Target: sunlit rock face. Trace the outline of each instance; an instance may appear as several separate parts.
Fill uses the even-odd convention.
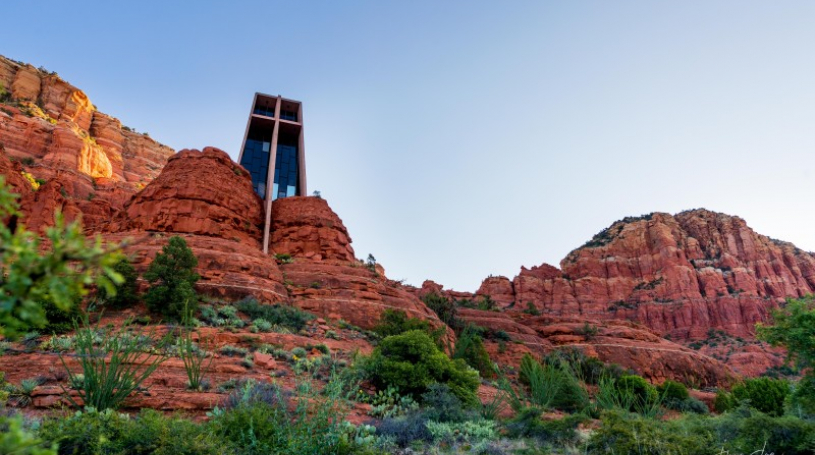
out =
[[[44,182],[44,189],[55,188],[59,196],[50,202],[43,192],[37,196],[36,210],[26,210],[28,226],[39,228],[52,224],[55,210],[61,210],[69,217],[82,216],[85,227],[92,231],[98,230],[118,212],[129,198],[156,177],[174,151],[144,135],[123,127],[118,120],[98,111],[84,92],[63,80],[56,74],[0,56],[0,83],[8,95],[0,103],[0,151],[6,158],[21,163],[23,171]]]

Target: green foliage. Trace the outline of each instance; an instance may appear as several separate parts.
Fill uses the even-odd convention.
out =
[[[42,307],[45,312],[48,323],[42,328],[44,332],[59,334],[71,331],[77,321],[81,320],[84,314],[80,306],[82,300],[76,296],[72,305],[67,308],[60,308],[50,301],[46,300],[42,302]]]
[[[137,281],[138,275],[135,269],[127,258],[123,258],[113,266],[113,270],[122,277],[123,281],[117,285],[115,294],[109,294],[103,287],[99,290],[98,295],[99,299],[105,304],[113,308],[127,308],[137,303],[139,299]]]
[[[419,330],[415,330],[398,335],[387,337],[377,346],[366,365],[367,373],[379,390],[391,386],[416,398],[427,391],[431,384],[438,382],[448,385],[453,393],[467,405],[474,405],[478,402],[475,393],[479,384],[478,373],[467,366],[463,359],[451,360],[439,349],[427,333]]]
[[[462,359],[470,366],[478,371],[483,378],[490,379],[495,377],[495,371],[491,360],[485,348],[481,337],[472,325],[468,325],[462,333],[460,334],[456,343],[453,358]]]
[[[295,307],[276,304],[262,304],[252,297],[248,297],[236,303],[237,309],[252,319],[262,319],[274,325],[285,327],[289,328],[295,332],[303,329],[308,321],[314,319],[314,316]]]
[[[301,389],[301,395],[291,404],[273,388],[263,386],[258,390],[252,390],[257,386],[250,382],[234,393],[230,408],[225,411],[214,412],[208,427],[215,437],[232,445],[235,454],[303,454],[310,455],[352,453],[356,447],[356,442],[347,438],[344,420],[346,406],[340,395],[346,387],[339,381],[332,379],[320,395],[311,389],[306,382]]]
[[[208,371],[214,359],[214,355],[208,355],[206,350],[201,349],[192,339],[192,329],[185,329],[178,341],[177,349],[178,351],[178,356],[182,359],[188,379],[188,385],[191,390],[202,390],[202,378]]]
[[[589,441],[586,453],[591,455],[622,454],[665,454],[712,455],[718,452],[713,444],[713,437],[709,431],[692,431],[679,425],[668,422],[644,418],[637,415],[611,411],[603,414],[601,427],[594,432]]]
[[[78,222],[66,224],[62,215],[57,212],[54,225],[46,230],[44,243],[33,233],[26,230],[21,221],[15,195],[8,191],[2,176],[0,176],[0,219],[9,220],[0,224],[0,335],[12,337],[31,329],[45,327],[48,321],[44,304],[48,304],[61,311],[69,311],[76,305],[77,299],[88,294],[88,287],[95,284],[114,294],[114,283],[121,282],[121,276],[113,270],[113,265],[121,259],[121,254],[103,246],[101,238],[97,237],[92,245],[88,243]]]
[[[293,262],[293,259],[291,255],[286,253],[278,253],[280,254],[275,254],[275,256],[276,260],[280,262],[282,264],[288,264]]]
[[[545,409],[552,408],[567,411],[576,411],[585,408],[589,403],[588,395],[568,366],[563,363],[541,363],[533,359],[530,354],[525,354],[521,361],[519,373],[519,381],[528,386],[530,395],[529,399],[535,405]]]
[[[468,420],[461,422],[438,422],[431,420],[425,424],[433,439],[437,441],[450,443],[457,442],[475,443],[483,441],[489,441],[497,439],[498,435],[498,430],[496,422],[488,420]]]
[[[82,369],[82,374],[72,372],[68,365],[64,356],[60,354],[62,365],[68,373],[69,381],[76,389],[85,406],[89,406],[99,410],[115,409],[153,373],[168,356],[160,351],[151,355],[145,355],[141,352],[146,338],[151,340],[155,338],[155,332],[144,333],[140,330],[128,331],[127,324],[119,330],[89,326],[86,319],[84,327],[77,327],[74,339],[75,356]],[[160,348],[167,344],[169,334],[158,342]],[[69,393],[65,395],[76,407],[80,407]]]
[[[193,271],[199,262],[182,236],[173,236],[157,255],[144,274],[144,277],[151,285],[144,297],[146,304],[151,311],[159,313],[172,320],[180,320],[184,318],[187,310],[193,313],[197,310],[198,297],[193,287],[200,277]]]
[[[681,401],[689,398],[689,393],[687,389],[683,384],[669,379],[665,381],[657,387],[657,391],[663,396],[665,400],[672,400]]]
[[[721,389],[717,391],[714,401],[714,407],[715,411],[719,413],[723,413],[729,411],[733,409],[738,405],[733,395],[725,390]]]
[[[587,420],[585,416],[578,414],[566,416],[565,418],[553,420],[542,420],[540,417],[541,411],[536,408],[525,408],[516,414],[506,425],[509,434],[514,437],[527,437],[534,438],[540,443],[558,446],[577,443],[578,439],[577,428],[579,424]]]
[[[463,325],[457,316],[457,309],[455,303],[445,297],[435,293],[428,293],[422,297],[422,301],[432,310],[435,312],[441,321],[454,330],[458,330]]]
[[[775,346],[786,346],[789,359],[796,362],[799,367],[804,368],[815,366],[815,300],[812,296],[801,299],[789,299],[784,308],[773,311],[774,326],[757,325],[757,337],[766,341]]]
[[[740,402],[743,401],[749,401],[750,406],[762,412],[772,416],[781,416],[784,412],[784,401],[791,392],[789,384],[786,380],[760,377],[759,378],[747,379],[740,383],[735,385],[731,390],[733,397]]]
[[[634,411],[636,407],[659,399],[659,394],[656,388],[641,377],[636,375],[625,375],[617,380],[615,386],[621,393],[630,394],[633,398],[634,404],[629,410]]]
[[[386,309],[382,314],[381,318],[378,324],[374,327],[373,331],[383,337],[398,335],[413,330],[420,330],[428,333],[437,343],[443,334],[444,336],[444,330],[434,330],[428,321],[423,320],[416,318],[408,318],[407,314],[401,310],[396,310]]]
[[[0,454],[29,455],[57,455],[57,448],[55,444],[46,445],[34,432],[25,428],[22,415],[18,415],[11,417],[0,417],[0,450]]]
[[[77,412],[68,418],[57,418],[44,420],[40,435],[50,443],[59,444],[59,455],[106,455],[110,454],[125,455],[224,455],[232,453],[229,443],[215,438],[205,425],[200,425],[186,419],[166,417],[156,410],[143,410],[134,418],[108,410],[100,412],[93,409]]]
[[[419,405],[412,397],[400,394],[397,388],[393,387],[389,387],[385,389],[377,391],[374,395],[370,396],[360,390],[358,396],[360,401],[371,404],[370,416],[382,418],[390,418],[405,415],[418,409]]]

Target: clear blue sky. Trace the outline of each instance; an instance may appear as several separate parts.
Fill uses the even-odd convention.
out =
[[[309,190],[319,190],[348,226],[359,258],[373,252],[392,278],[418,285],[427,277],[458,290],[474,290],[488,274],[515,276],[521,265],[557,264],[567,253],[618,218],[655,211],[674,212],[699,207],[739,215],[759,232],[815,250],[815,216],[811,201],[815,193],[815,2],[726,1],[642,2],[310,1],[172,2],[168,1],[72,2],[8,0],[2,5],[7,18],[0,29],[0,54],[54,70],[85,91],[103,111],[177,149],[215,145],[237,157],[253,92],[278,93],[304,102]]]

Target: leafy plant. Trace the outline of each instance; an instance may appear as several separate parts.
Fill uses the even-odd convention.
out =
[[[789,384],[786,380],[780,379],[763,378],[759,378],[747,379],[740,383],[735,385],[731,390],[733,397],[738,401],[747,401],[751,407],[772,416],[781,416],[784,412],[784,402],[791,392]]]
[[[236,308],[253,320],[262,319],[272,324],[289,328],[296,332],[304,328],[307,322],[315,317],[314,316],[295,307],[276,304],[262,304],[252,297],[248,297],[236,303]]]
[[[214,360],[214,355],[207,355],[207,351],[199,347],[192,339],[192,330],[186,329],[178,341],[178,354],[184,364],[185,371],[187,375],[189,388],[193,390],[202,390],[202,378],[208,371]]]
[[[490,379],[496,376],[493,364],[485,348],[481,337],[472,325],[468,325],[459,336],[455,346],[453,358],[462,359],[470,366],[478,371],[483,378]]]
[[[67,224],[60,212],[55,215],[54,225],[46,229],[44,243],[35,234],[24,228],[16,200],[17,195],[10,193],[5,184],[4,178],[0,175],[0,219],[8,220],[0,225],[0,317],[0,334],[10,338],[33,328],[43,328],[48,322],[43,303],[47,302],[59,310],[69,310],[75,305],[77,300],[88,293],[88,287],[94,284],[115,294],[114,283],[121,282],[121,276],[111,267],[122,258],[119,252],[103,247],[100,237],[90,246],[78,221]]]
[[[475,392],[479,383],[477,372],[468,367],[462,359],[451,360],[440,350],[426,332],[415,330],[398,335],[387,337],[376,347],[367,365],[367,371],[373,383],[379,388],[396,387],[400,390],[417,398],[426,391],[430,385],[436,382],[447,384],[453,393],[467,405],[473,405],[478,401]]]
[[[113,270],[122,277],[123,281],[117,285],[115,294],[110,294],[103,288],[99,289],[98,297],[103,303],[114,308],[127,308],[137,303],[139,299],[137,281],[138,275],[135,269],[127,258],[123,258],[113,266]]]
[[[144,277],[151,285],[144,297],[149,309],[173,320],[181,320],[185,315],[185,311],[190,311],[194,313],[197,309],[198,299],[194,286],[200,276],[193,271],[199,262],[182,236],[173,236],[157,255],[144,274]]]
[[[141,351],[143,344],[142,335],[152,339],[156,338],[154,332],[145,333],[140,330],[130,333],[126,332],[127,324],[118,330],[90,326],[86,320],[82,327],[77,326],[74,338],[75,356],[81,367],[82,373],[74,373],[68,366],[64,354],[59,354],[61,362],[68,374],[69,382],[75,386],[84,405],[100,410],[115,409],[151,375],[168,357],[160,348],[150,355],[144,355]],[[170,333],[158,341],[158,346],[162,347],[168,343]],[[70,394],[66,393],[67,399],[75,406],[80,407]]]
[[[47,445],[32,431],[26,429],[21,415],[10,417],[0,416],[0,428],[4,429],[0,433],[0,453],[4,454],[25,455],[57,455],[57,448],[56,444]]]

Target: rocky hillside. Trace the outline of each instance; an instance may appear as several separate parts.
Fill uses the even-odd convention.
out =
[[[601,359],[631,368],[656,381],[671,378],[703,385],[727,384],[739,373],[759,374],[781,357],[752,340],[753,323],[765,320],[770,310],[786,297],[810,293],[815,285],[813,255],[752,232],[741,219],[699,210],[672,215],[658,214],[619,221],[565,258],[560,269],[547,265],[522,270],[516,278],[490,277],[475,294],[449,291],[429,281],[419,290],[388,279],[380,267],[372,270],[356,259],[349,233],[325,200],[315,197],[292,197],[273,202],[272,254],[264,255],[260,247],[264,206],[253,191],[248,173],[219,149],[174,151],[124,127],[116,120],[97,111],[82,92],[54,75],[4,58],[0,62],[0,81],[9,91],[0,107],[0,171],[20,195],[26,223],[35,229],[48,224],[57,208],[73,218],[82,214],[88,233],[100,234],[110,242],[123,242],[137,269],[142,272],[171,235],[182,235],[199,258],[199,291],[222,303],[252,295],[265,302],[293,305],[321,317],[320,334],[349,324],[367,330],[375,325],[385,309],[398,309],[443,328],[443,322],[420,300],[424,294],[437,293],[459,300],[477,300],[488,295],[497,305],[487,310],[460,308],[460,319],[504,332],[509,340],[485,342],[495,362],[515,366],[524,353],[542,354],[560,347],[575,347]],[[693,340],[709,338],[712,329],[717,337],[728,337],[726,356],[709,346],[690,346]],[[447,341],[455,343],[455,333],[447,327]],[[364,341],[355,348],[371,348]]]
[[[97,110],[85,93],[62,79],[55,73],[0,56],[0,150],[6,158],[18,163],[36,187],[39,180],[44,187],[39,194],[26,201],[25,206],[30,209],[26,223],[35,230],[51,222],[55,210],[60,208],[70,219],[82,213],[85,226],[95,231],[125,204],[131,196],[155,178],[174,151],[147,136],[122,125],[119,120]]]

